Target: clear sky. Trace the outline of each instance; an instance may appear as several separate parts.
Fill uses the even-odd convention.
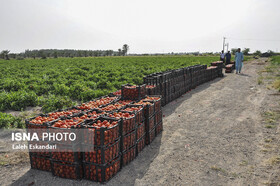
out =
[[[280,0],[158,0],[0,0],[0,50],[8,49],[12,52],[21,52],[27,49],[48,49],[52,48],[63,49],[111,49],[116,50],[126,43],[131,47],[129,53],[182,52],[198,51],[203,52],[214,52],[222,50],[222,36],[228,37],[229,48],[238,47],[249,47],[253,51],[258,50],[265,51],[269,49],[280,52]]]

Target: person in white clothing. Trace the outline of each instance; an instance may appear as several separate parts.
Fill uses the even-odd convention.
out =
[[[225,55],[223,50],[222,49],[220,56],[220,60],[224,62],[222,63],[225,63]]]

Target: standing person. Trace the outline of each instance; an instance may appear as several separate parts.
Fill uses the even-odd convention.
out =
[[[229,50],[228,53],[225,55],[226,59],[226,65],[230,63],[231,58],[231,54]]]
[[[241,69],[243,65],[243,62],[244,58],[243,53],[242,53],[240,48],[238,48],[237,52],[235,54],[235,60],[236,70],[236,74],[241,73]]]
[[[224,62],[223,63],[225,62],[224,58],[225,59],[224,49],[223,51],[222,49],[220,56],[220,60]]]

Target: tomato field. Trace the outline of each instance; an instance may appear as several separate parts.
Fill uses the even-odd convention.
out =
[[[129,57],[111,57],[79,58],[35,59],[13,60],[0,60],[0,68],[1,72],[0,77],[0,111],[10,110],[14,110],[18,111],[23,110],[27,107],[41,106],[43,112],[47,112],[72,106],[79,102],[84,102],[120,89],[122,85],[127,83],[138,84],[143,83],[143,77],[149,74],[183,67],[198,64],[209,64],[214,61],[218,61],[218,57],[190,56],[149,56]]]

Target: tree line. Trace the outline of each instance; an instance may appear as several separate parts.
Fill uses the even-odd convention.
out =
[[[129,48],[128,44],[124,44],[118,51],[108,50],[84,50],[64,49],[48,49],[34,50],[30,50],[28,49],[23,52],[19,53],[12,53],[11,54],[9,50],[3,50],[0,54],[0,58],[5,60],[14,59],[35,58],[33,59],[39,58],[44,59],[48,58],[69,57],[73,58],[74,57],[91,57],[112,56],[123,56],[127,55]]]

